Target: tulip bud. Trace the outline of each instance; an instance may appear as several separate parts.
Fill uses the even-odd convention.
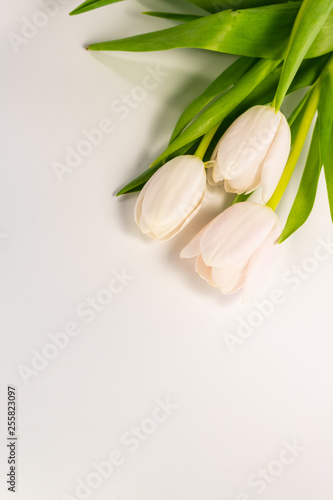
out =
[[[154,239],[162,241],[172,238],[195,216],[202,203],[206,185],[206,173],[203,161],[196,156],[184,155],[173,159],[157,170],[145,185],[140,194],[135,207],[135,219],[138,226],[144,234]]]
[[[235,120],[222,137],[217,145],[212,157],[215,162],[211,175],[214,184],[218,184],[224,180],[225,191],[239,194],[253,192],[260,184],[262,187],[262,199],[265,204],[272,195],[279,181],[289,156],[291,141],[290,127],[285,117],[280,111],[276,112],[273,107],[260,105],[252,107]]]
[[[243,202],[231,206],[202,229],[181,252],[181,258],[189,258],[196,257],[196,272],[211,285],[221,290],[223,294],[231,294],[242,288],[245,302],[254,296],[263,284],[272,268],[279,253],[280,247],[277,242],[281,232],[280,222],[274,211],[266,206],[250,202]]]

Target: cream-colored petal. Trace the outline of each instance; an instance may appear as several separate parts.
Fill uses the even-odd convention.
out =
[[[205,225],[192,239],[182,250],[180,254],[180,258],[192,258],[197,256],[200,255],[200,241],[202,236],[208,225]]]
[[[259,168],[255,168],[246,172],[240,176],[230,180],[225,180],[224,186],[226,191],[228,192],[240,194],[244,193],[248,193],[253,191],[260,185],[261,179],[261,167],[259,164]]]
[[[213,171],[214,167],[212,167],[206,170],[207,180],[208,184],[212,186],[218,186],[223,184],[223,180],[217,181],[219,182],[215,182],[213,178]]]
[[[212,278],[217,288],[219,288],[223,294],[231,294],[235,292],[241,288],[244,284],[246,277],[246,273],[247,263],[240,264],[242,265],[231,267],[226,268],[222,268],[212,267]]]
[[[144,218],[145,223],[150,229],[156,239],[164,239],[192,215],[196,208],[200,205],[206,185],[206,173],[204,167],[204,163],[197,157],[188,155],[178,157],[172,160],[159,169],[146,184],[144,194],[138,205],[138,213],[141,209],[141,219]]]
[[[218,141],[217,145],[216,145],[212,155],[210,161],[214,161],[215,162],[217,158],[218,153],[221,141],[222,141],[223,135],[219,141]]]
[[[200,242],[200,249],[203,259],[207,266],[223,268],[237,266],[250,259],[254,252],[265,240],[271,231],[276,221],[276,215],[273,210],[265,206],[250,202],[242,202],[231,206],[211,222],[206,228],[202,235]]]
[[[213,281],[212,278],[212,268],[206,266],[201,256],[198,256],[196,260],[195,267],[196,272],[200,275],[200,277],[204,279],[210,286],[215,286]]]
[[[223,179],[231,180],[245,173],[249,170],[252,171],[258,167],[265,157],[275,135],[280,123],[280,118],[272,107],[268,106],[254,106],[241,115],[229,128],[225,133],[219,143],[217,154],[217,161],[213,171],[213,178],[215,183]]]
[[[144,197],[146,192],[148,188],[148,181],[144,186],[140,192],[138,197],[136,203],[134,211],[135,222],[141,230],[140,223],[142,212],[142,206]]]
[[[196,216],[202,205],[204,200],[205,192],[204,192],[202,197],[198,204],[192,212],[185,220],[181,222],[181,224],[171,231],[169,231],[165,234],[159,235],[158,240],[161,241],[165,241],[169,240],[175,236]]]
[[[278,218],[271,232],[254,254],[250,260],[247,269],[246,278],[243,290],[243,302],[248,302],[253,299],[270,275],[274,268],[281,252],[281,245],[278,244],[278,240],[281,234],[282,228]]]
[[[289,125],[284,115],[281,114],[281,122],[274,140],[265,158],[262,163],[261,183],[262,187],[262,198],[264,203],[267,203],[273,194],[281,177],[289,156],[291,144],[291,134]]]
[[[151,229],[147,223],[146,222],[143,214],[142,213],[138,225],[142,232],[142,233],[151,238],[156,239],[154,233],[152,233]]]

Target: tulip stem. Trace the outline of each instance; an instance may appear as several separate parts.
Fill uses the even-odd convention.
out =
[[[320,86],[319,81],[313,88],[309,97],[301,124],[297,133],[290,155],[283,173],[276,189],[270,200],[268,201],[267,206],[274,210],[276,209],[284,194],[299,159],[301,153],[314,117],[318,107],[320,95]]]
[[[204,135],[201,141],[199,146],[194,154],[196,156],[203,160],[205,154],[213,138],[221,124],[221,122],[220,122]]]

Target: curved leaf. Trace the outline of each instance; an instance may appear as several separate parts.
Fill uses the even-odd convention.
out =
[[[243,0],[240,2],[235,3],[235,0],[186,0],[193,4],[194,4],[211,13],[215,13],[223,10],[232,8],[243,9],[250,8],[275,4],[287,3],[289,0]],[[292,1],[298,1],[296,0],[291,0]]]
[[[253,66],[257,59],[251,58],[241,57],[229,66],[209,85],[207,89],[184,110],[177,123],[171,137],[170,142],[176,139],[183,130],[215,97],[229,89],[234,84]]]
[[[117,193],[117,196],[127,193],[133,192],[140,189],[160,167],[161,166],[156,166],[153,168],[148,169],[142,173],[125,186]]]
[[[167,50],[177,48],[197,48],[245,56],[263,58],[283,58],[295,19],[301,2],[292,2],[284,4],[234,11],[230,10],[203,17],[188,23],[166,29],[134,36],[127,38],[92,44],[86,49],[94,50],[143,52],[150,51]],[[325,54],[333,50],[333,16],[331,13],[323,29],[324,33],[320,33],[305,56],[309,58]]]
[[[317,121],[314,131],[308,156],[298,191],[294,202],[283,231],[279,241],[279,244],[283,242],[304,224],[308,218],[313,208],[317,191],[318,184],[320,173],[322,167],[320,159],[318,123]]]
[[[81,4],[76,8],[72,11],[71,11],[69,15],[76,15],[82,13],[105,6],[111,4],[119,2],[124,0],[87,0]]]
[[[333,57],[331,57],[329,62],[323,72],[320,83],[321,87],[320,99],[319,103],[318,114],[319,138],[322,162],[324,166],[327,160],[327,151],[329,143],[332,139],[331,136],[331,132],[333,124]]]
[[[324,169],[326,182],[331,215],[332,220],[333,222],[333,128],[331,131],[331,139],[328,144],[327,153],[327,157],[326,155]]]
[[[332,56],[323,73],[321,80],[321,92],[319,104],[318,115],[319,139],[319,144],[321,157],[321,161],[324,167],[325,176],[330,206],[331,215],[333,221],[333,149],[332,145],[333,141],[333,58]]]
[[[90,50],[114,50],[139,52],[166,50],[176,48],[198,48],[254,57],[274,58],[282,54],[291,31],[299,6],[298,4],[287,4],[237,11],[226,11],[204,17],[186,24],[162,30],[122,39],[93,44],[87,47]]]
[[[155,17],[171,20],[179,22],[188,22],[199,19],[203,16],[186,14],[172,13],[168,12],[150,11],[142,12],[142,14],[150,16]]]
[[[249,94],[280,62],[265,59],[260,61],[250,70],[227,92],[218,98],[195,119],[183,132],[183,133],[172,142],[165,151],[156,161],[153,165],[166,158],[172,153],[190,142],[204,135],[217,125],[239,104],[246,98]]]
[[[305,57],[308,51],[327,19],[333,7],[333,0],[304,0],[297,15],[292,31],[288,45],[286,56],[274,102],[276,109],[279,109],[290,85],[301,63]]]

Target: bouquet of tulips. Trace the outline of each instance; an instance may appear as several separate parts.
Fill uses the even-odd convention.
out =
[[[135,208],[135,220],[142,233],[161,242],[170,239],[180,232],[199,211],[205,196],[206,184],[223,185],[226,192],[236,194],[233,203],[198,233],[181,252],[181,258],[195,258],[195,270],[205,281],[228,295],[242,288],[246,301],[260,289],[279,253],[280,244],[304,224],[313,209],[320,173],[324,169],[332,217],[333,215],[333,0],[186,0],[179,0],[185,13],[150,12],[146,14],[174,21],[179,24],[162,30],[90,45],[86,49],[102,51],[154,51],[188,47],[237,55],[238,59],[225,70],[182,112],[165,150],[150,167],[120,190],[118,195],[140,191]],[[309,153],[291,211],[283,228],[275,211],[292,176],[310,130],[313,130]],[[304,95],[289,117],[284,117],[280,109],[286,95],[304,88]],[[87,0],[70,14],[77,14],[120,1],[116,0]],[[189,2],[198,6],[198,16],[185,11]],[[256,202],[248,200],[255,191]]]

